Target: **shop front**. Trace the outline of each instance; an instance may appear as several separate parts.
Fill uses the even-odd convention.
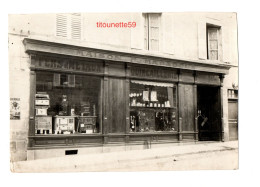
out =
[[[68,153],[88,152],[87,150],[101,152],[121,149],[126,150],[138,148],[149,148],[171,143],[183,141],[214,140],[219,141],[223,139],[223,90],[222,86],[224,75],[228,73],[229,66],[176,60],[163,57],[156,57],[147,55],[103,50],[31,39],[27,38],[24,43],[27,52],[30,56],[30,118],[28,142],[28,153],[32,154],[32,159],[42,158],[48,151],[49,156],[61,156]]]

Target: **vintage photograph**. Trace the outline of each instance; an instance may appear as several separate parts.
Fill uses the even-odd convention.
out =
[[[151,12],[93,13],[81,12],[79,13],[17,14],[8,14],[8,43],[10,119],[10,170],[15,173],[83,172],[96,171],[169,171],[192,170],[239,170],[238,157],[238,97],[239,93],[238,70],[238,49],[237,14],[233,12]]]

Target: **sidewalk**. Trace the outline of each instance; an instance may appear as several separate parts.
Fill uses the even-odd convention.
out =
[[[85,155],[70,155],[62,157],[46,159],[34,160],[17,162],[11,163],[11,170],[14,172],[65,172],[88,171],[111,171],[116,168],[118,168],[120,164],[133,164],[137,165],[141,161],[151,160],[158,159],[187,155],[215,152],[237,150],[238,148],[238,141],[231,141],[229,142],[199,142],[195,144],[186,144],[167,147],[150,149],[129,151],[119,152],[115,152],[95,154]]]

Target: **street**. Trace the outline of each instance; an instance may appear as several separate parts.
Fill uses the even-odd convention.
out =
[[[104,153],[84,155],[73,155],[62,157],[17,162],[11,163],[11,170],[15,172],[68,172],[91,171],[158,171],[181,170],[213,170],[222,169],[231,170],[238,169],[238,141],[232,141],[230,142],[199,142],[196,144],[188,144],[169,146],[162,148],[155,148],[151,149]]]
[[[148,160],[132,161],[124,162],[120,162],[110,167],[105,167],[106,169],[99,168],[95,168],[95,171],[156,171],[161,170],[161,171],[184,170],[221,170],[226,169],[230,170],[234,169],[238,169],[238,150],[225,150],[227,151],[210,152],[200,153],[185,155],[174,156],[165,158],[160,158]]]

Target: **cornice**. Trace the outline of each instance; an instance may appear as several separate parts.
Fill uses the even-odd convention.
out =
[[[71,56],[92,59],[97,59],[111,61],[121,62],[125,62],[137,65],[145,65],[171,68],[187,70],[196,71],[208,72],[220,74],[228,74],[229,69],[232,67],[231,65],[219,63],[209,63],[202,61],[192,60],[174,59],[174,58],[151,55],[133,52],[128,52],[117,50],[118,51],[112,50],[102,49],[90,47],[85,47],[72,44],[67,44],[55,41],[49,41],[30,38],[25,38],[23,42],[25,46],[25,51],[30,54],[45,53],[50,54]]]

